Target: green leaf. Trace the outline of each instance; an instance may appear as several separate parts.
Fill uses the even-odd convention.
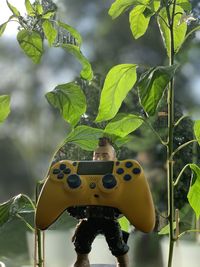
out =
[[[33,208],[32,204],[27,196],[22,194],[20,194],[5,202],[1,204],[0,205],[0,227],[5,226],[3,225],[14,219],[19,214],[25,213],[29,213],[34,212],[34,208]]]
[[[1,123],[6,119],[10,112],[10,96],[6,95],[1,95],[0,98],[0,123]]]
[[[200,214],[200,180],[200,168],[195,164],[190,164],[190,167],[195,176],[196,179],[194,183],[190,188],[187,196],[190,206],[192,207],[195,212],[197,219],[199,218]]]
[[[192,6],[189,0],[176,0],[176,4],[180,6],[186,11],[191,11],[192,7]]]
[[[143,5],[138,5],[130,12],[129,19],[131,30],[134,38],[137,39],[145,34],[146,31],[148,27],[150,19],[150,18],[148,15],[147,17],[143,14],[146,9],[147,8]],[[151,13],[152,15],[154,14],[152,13]]]
[[[35,15],[35,11],[33,7],[30,2],[30,0],[25,0],[25,5],[27,13],[29,16],[34,16]]]
[[[6,22],[0,25],[0,38],[2,36],[6,28],[8,22]]]
[[[58,26],[68,31],[76,40],[79,46],[81,46],[82,42],[82,38],[80,34],[76,29],[71,26],[60,21],[57,21]]]
[[[199,145],[200,145],[200,120],[196,120],[198,121],[195,121],[194,126],[194,133]]]
[[[56,30],[53,26],[51,22],[49,20],[45,20],[42,24],[42,27],[46,38],[47,38],[49,45],[49,46],[53,46],[51,45],[53,44],[55,40],[57,35],[57,31]]]
[[[174,74],[177,67],[177,66],[160,66],[152,68],[150,70],[146,72],[142,75],[138,84],[138,89],[140,102],[146,113],[151,116],[155,114],[156,110],[161,99],[168,84],[172,78]]]
[[[55,14],[55,11],[49,11],[45,13],[42,15],[43,20],[44,19],[48,19],[52,18]]]
[[[17,9],[17,8],[12,5],[6,0],[7,4],[9,8],[12,12],[13,14],[14,15],[18,17],[20,16],[20,13]]]
[[[108,12],[108,13],[112,18],[113,19],[117,18],[119,16],[129,8],[130,6],[135,5],[137,4],[137,0],[116,0],[111,6]]]
[[[36,11],[38,15],[42,15],[43,13],[43,6],[41,4],[37,3],[36,6]]]
[[[170,225],[169,224],[167,225],[161,229],[158,233],[160,235],[165,235],[170,233]],[[173,230],[177,229],[176,228],[176,222],[173,222]]]
[[[124,137],[128,135],[130,133],[134,131],[138,128],[140,127],[143,122],[143,121],[140,117],[136,115],[130,114],[119,113],[113,120],[106,125],[106,127],[104,131],[106,133],[112,134],[120,137]]]
[[[39,63],[43,53],[43,42],[42,38],[39,33],[38,33],[34,31],[22,30],[18,32],[17,39],[21,48],[28,57],[31,58],[34,63]]]
[[[62,47],[77,58],[80,62],[82,65],[82,69],[80,74],[83,79],[90,80],[93,78],[93,74],[91,66],[89,62],[84,56],[80,50],[80,48],[74,45],[70,44],[62,44]]]
[[[73,130],[67,137],[65,141],[66,143],[68,142],[76,144],[82,148],[83,149],[88,151],[92,151],[97,147],[99,138],[103,136],[103,130],[97,128],[93,128],[88,126],[82,125],[83,126],[79,126],[74,129]]]
[[[184,21],[182,21],[182,15],[184,14],[184,10],[179,6],[176,6],[175,12],[176,14],[174,18],[173,35],[174,33],[174,51],[176,54],[184,41],[187,30],[187,23]],[[166,10],[164,7],[160,12],[158,18],[158,22],[161,33],[165,47],[166,47],[168,57],[170,57],[171,53],[171,42],[170,31],[168,27],[168,23]],[[172,12],[172,9],[169,11]]]
[[[136,71],[137,65],[135,64],[121,64],[113,67],[108,73],[105,80],[101,95],[98,116],[97,114],[96,122],[100,122],[100,121],[112,119],[116,114],[121,106],[122,102],[134,85],[137,79],[137,75]]]
[[[70,83],[62,84],[57,86],[53,91],[46,94],[46,97],[49,103],[54,107],[59,109],[61,114],[65,121],[66,121],[73,125],[76,125],[80,119],[81,115],[86,111],[86,101],[85,96],[81,89],[80,90],[80,86],[72,82]]]

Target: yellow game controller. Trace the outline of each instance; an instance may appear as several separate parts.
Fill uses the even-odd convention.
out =
[[[50,172],[42,189],[37,202],[35,223],[38,229],[44,230],[50,226],[66,209],[72,206],[86,206],[90,205],[95,206],[108,206],[118,208],[130,222],[134,226],[139,230],[145,232],[149,232],[153,230],[155,223],[155,211],[150,190],[142,169],[138,162],[134,160],[114,161],[72,161],[64,160],[57,163],[51,167]]]

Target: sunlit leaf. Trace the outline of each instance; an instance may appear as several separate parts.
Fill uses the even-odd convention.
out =
[[[111,6],[108,13],[109,13],[110,16],[114,19],[116,18],[129,8],[130,6],[135,5],[136,5],[138,1],[136,0],[116,0]]]
[[[34,16],[35,12],[34,8],[33,7],[30,2],[30,0],[25,0],[25,5],[27,13],[29,16]]]
[[[101,95],[100,101],[99,110],[96,120],[98,122],[111,119],[115,116],[119,109],[122,103],[122,102],[134,85],[137,79],[137,75],[136,71],[137,65],[133,64],[121,64],[113,67],[108,73],[105,80]]]
[[[91,66],[89,62],[76,45],[68,44],[63,44],[62,47],[77,58],[80,62],[82,65],[82,69],[80,74],[82,78],[87,80],[91,80],[93,76],[93,74]]]
[[[190,164],[190,167],[195,176],[195,181],[191,187],[190,188],[187,196],[190,205],[193,209],[195,212],[197,220],[198,219],[200,215],[200,181],[200,168],[195,164]]]
[[[45,20],[42,24],[42,27],[46,38],[47,38],[49,45],[49,46],[53,46],[51,45],[53,44],[55,40],[57,35],[57,31],[56,30],[53,26],[51,22],[49,20]]]
[[[6,0],[7,4],[9,8],[12,12],[13,14],[14,15],[18,17],[20,16],[20,13],[17,9],[17,8],[12,5]]]
[[[158,233],[160,235],[165,235],[170,233],[170,225],[169,224],[167,225],[161,229]],[[173,222],[173,230],[177,229],[176,228],[176,222]]]
[[[68,31],[76,40],[78,45],[80,46],[82,43],[82,38],[80,34],[76,29],[71,26],[60,21],[57,22],[58,26],[59,26]]]
[[[30,202],[29,198],[22,194],[20,194],[12,198],[6,202],[0,204],[0,227],[12,220],[19,214],[31,213],[35,211],[34,210],[33,204],[34,203]]]
[[[176,54],[184,41],[187,30],[187,24],[185,21],[181,21],[182,19],[182,15],[184,14],[184,10],[179,6],[176,6],[175,12],[176,14],[176,16],[174,16],[174,24],[173,28],[174,44],[174,51]],[[160,12],[158,18],[158,22],[159,26],[162,36],[164,44],[166,48],[168,57],[170,57],[171,53],[171,42],[170,31],[168,26],[169,24],[168,22],[166,8],[162,8]],[[172,7],[170,11],[171,13],[172,11]]]
[[[10,112],[10,96],[6,95],[1,95],[0,98],[0,123],[1,123],[6,119]]]
[[[56,108],[58,108],[64,120],[73,125],[76,125],[80,119],[81,115],[86,111],[86,101],[85,96],[80,87],[76,84],[72,82],[70,83],[62,84],[57,86],[54,90],[46,94],[46,97],[49,103]]]
[[[194,126],[194,133],[199,145],[200,145],[200,120],[196,120],[198,121],[195,121]]]
[[[105,132],[106,133],[112,134],[120,137],[124,137],[128,135],[130,133],[134,131],[138,128],[140,127],[143,122],[143,121],[140,117],[136,115],[130,114],[119,113],[113,120],[106,125]]]
[[[69,134],[65,140],[65,142],[68,142],[76,144],[85,150],[92,151],[96,148],[98,144],[99,138],[103,136],[103,130],[97,128],[93,128],[88,126],[83,125],[77,127]]]
[[[34,63],[39,63],[43,53],[43,42],[42,38],[39,33],[35,32],[36,31],[20,30],[17,35],[17,39],[21,48],[28,57],[31,58]]]
[[[192,7],[192,6],[189,0],[176,0],[176,5],[178,5],[182,7],[185,11],[191,11]]]
[[[8,22],[6,22],[0,25],[0,35],[1,37],[4,32],[6,28]]]
[[[36,4],[36,10],[38,15],[42,15],[43,13],[43,6],[41,4],[37,3]]]
[[[43,20],[44,19],[48,19],[52,18],[55,14],[55,11],[49,11],[45,13],[42,15]]]
[[[144,5],[139,5],[134,8],[133,9],[130,13],[129,17],[130,27],[134,38],[137,39],[145,34],[146,31],[148,27],[150,19],[150,16],[145,17],[144,12],[146,8]],[[153,16],[153,13],[152,14]]]
[[[140,101],[140,102],[146,113],[150,116],[155,114],[156,110],[166,88],[173,76],[177,67],[178,66],[159,66],[157,67],[151,68],[150,70],[146,72],[142,75],[138,84],[139,97]]]

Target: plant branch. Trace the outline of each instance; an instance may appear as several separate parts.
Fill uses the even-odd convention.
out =
[[[177,186],[178,183],[182,175],[186,169],[186,168],[190,166],[190,164],[186,164],[180,172],[177,177],[174,183],[174,187]]]
[[[192,230],[187,230],[183,232],[179,235],[179,239],[180,238],[184,235],[188,233],[193,232],[200,233],[200,230],[194,229],[190,229]]]
[[[180,117],[174,125],[174,127],[178,126],[179,123],[184,119],[190,116],[188,115],[184,115]]]
[[[188,145],[192,143],[197,142],[197,141],[198,140],[195,139],[191,140],[181,145],[175,150],[174,151],[171,156],[172,159],[176,153]]]
[[[28,228],[29,228],[33,233],[35,229],[20,215],[18,214],[16,214],[16,218],[17,217],[22,221],[23,221]]]

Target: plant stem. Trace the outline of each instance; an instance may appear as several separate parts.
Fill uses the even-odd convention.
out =
[[[38,228],[36,231],[37,231],[37,241],[38,247],[37,245],[38,253],[38,264],[37,262],[38,267],[42,267],[43,265],[43,257],[42,253],[43,255],[42,250],[42,243],[41,239],[42,240],[41,236],[41,232]]]
[[[169,248],[168,267],[172,266],[173,253],[174,243],[175,242],[173,225],[174,219],[174,196],[173,173],[173,163],[174,165],[172,158],[173,150],[174,128],[174,78],[172,78],[169,84],[168,93],[168,131],[167,154],[167,168],[168,190],[168,217],[170,229],[170,239]],[[174,20],[175,12],[176,0],[174,0],[172,7],[172,12],[170,6],[169,4],[168,6],[168,0],[167,2],[166,9],[169,27],[170,33],[170,47],[169,66],[172,66],[174,63],[174,54],[175,56],[174,47],[174,35],[173,31],[174,27]]]

